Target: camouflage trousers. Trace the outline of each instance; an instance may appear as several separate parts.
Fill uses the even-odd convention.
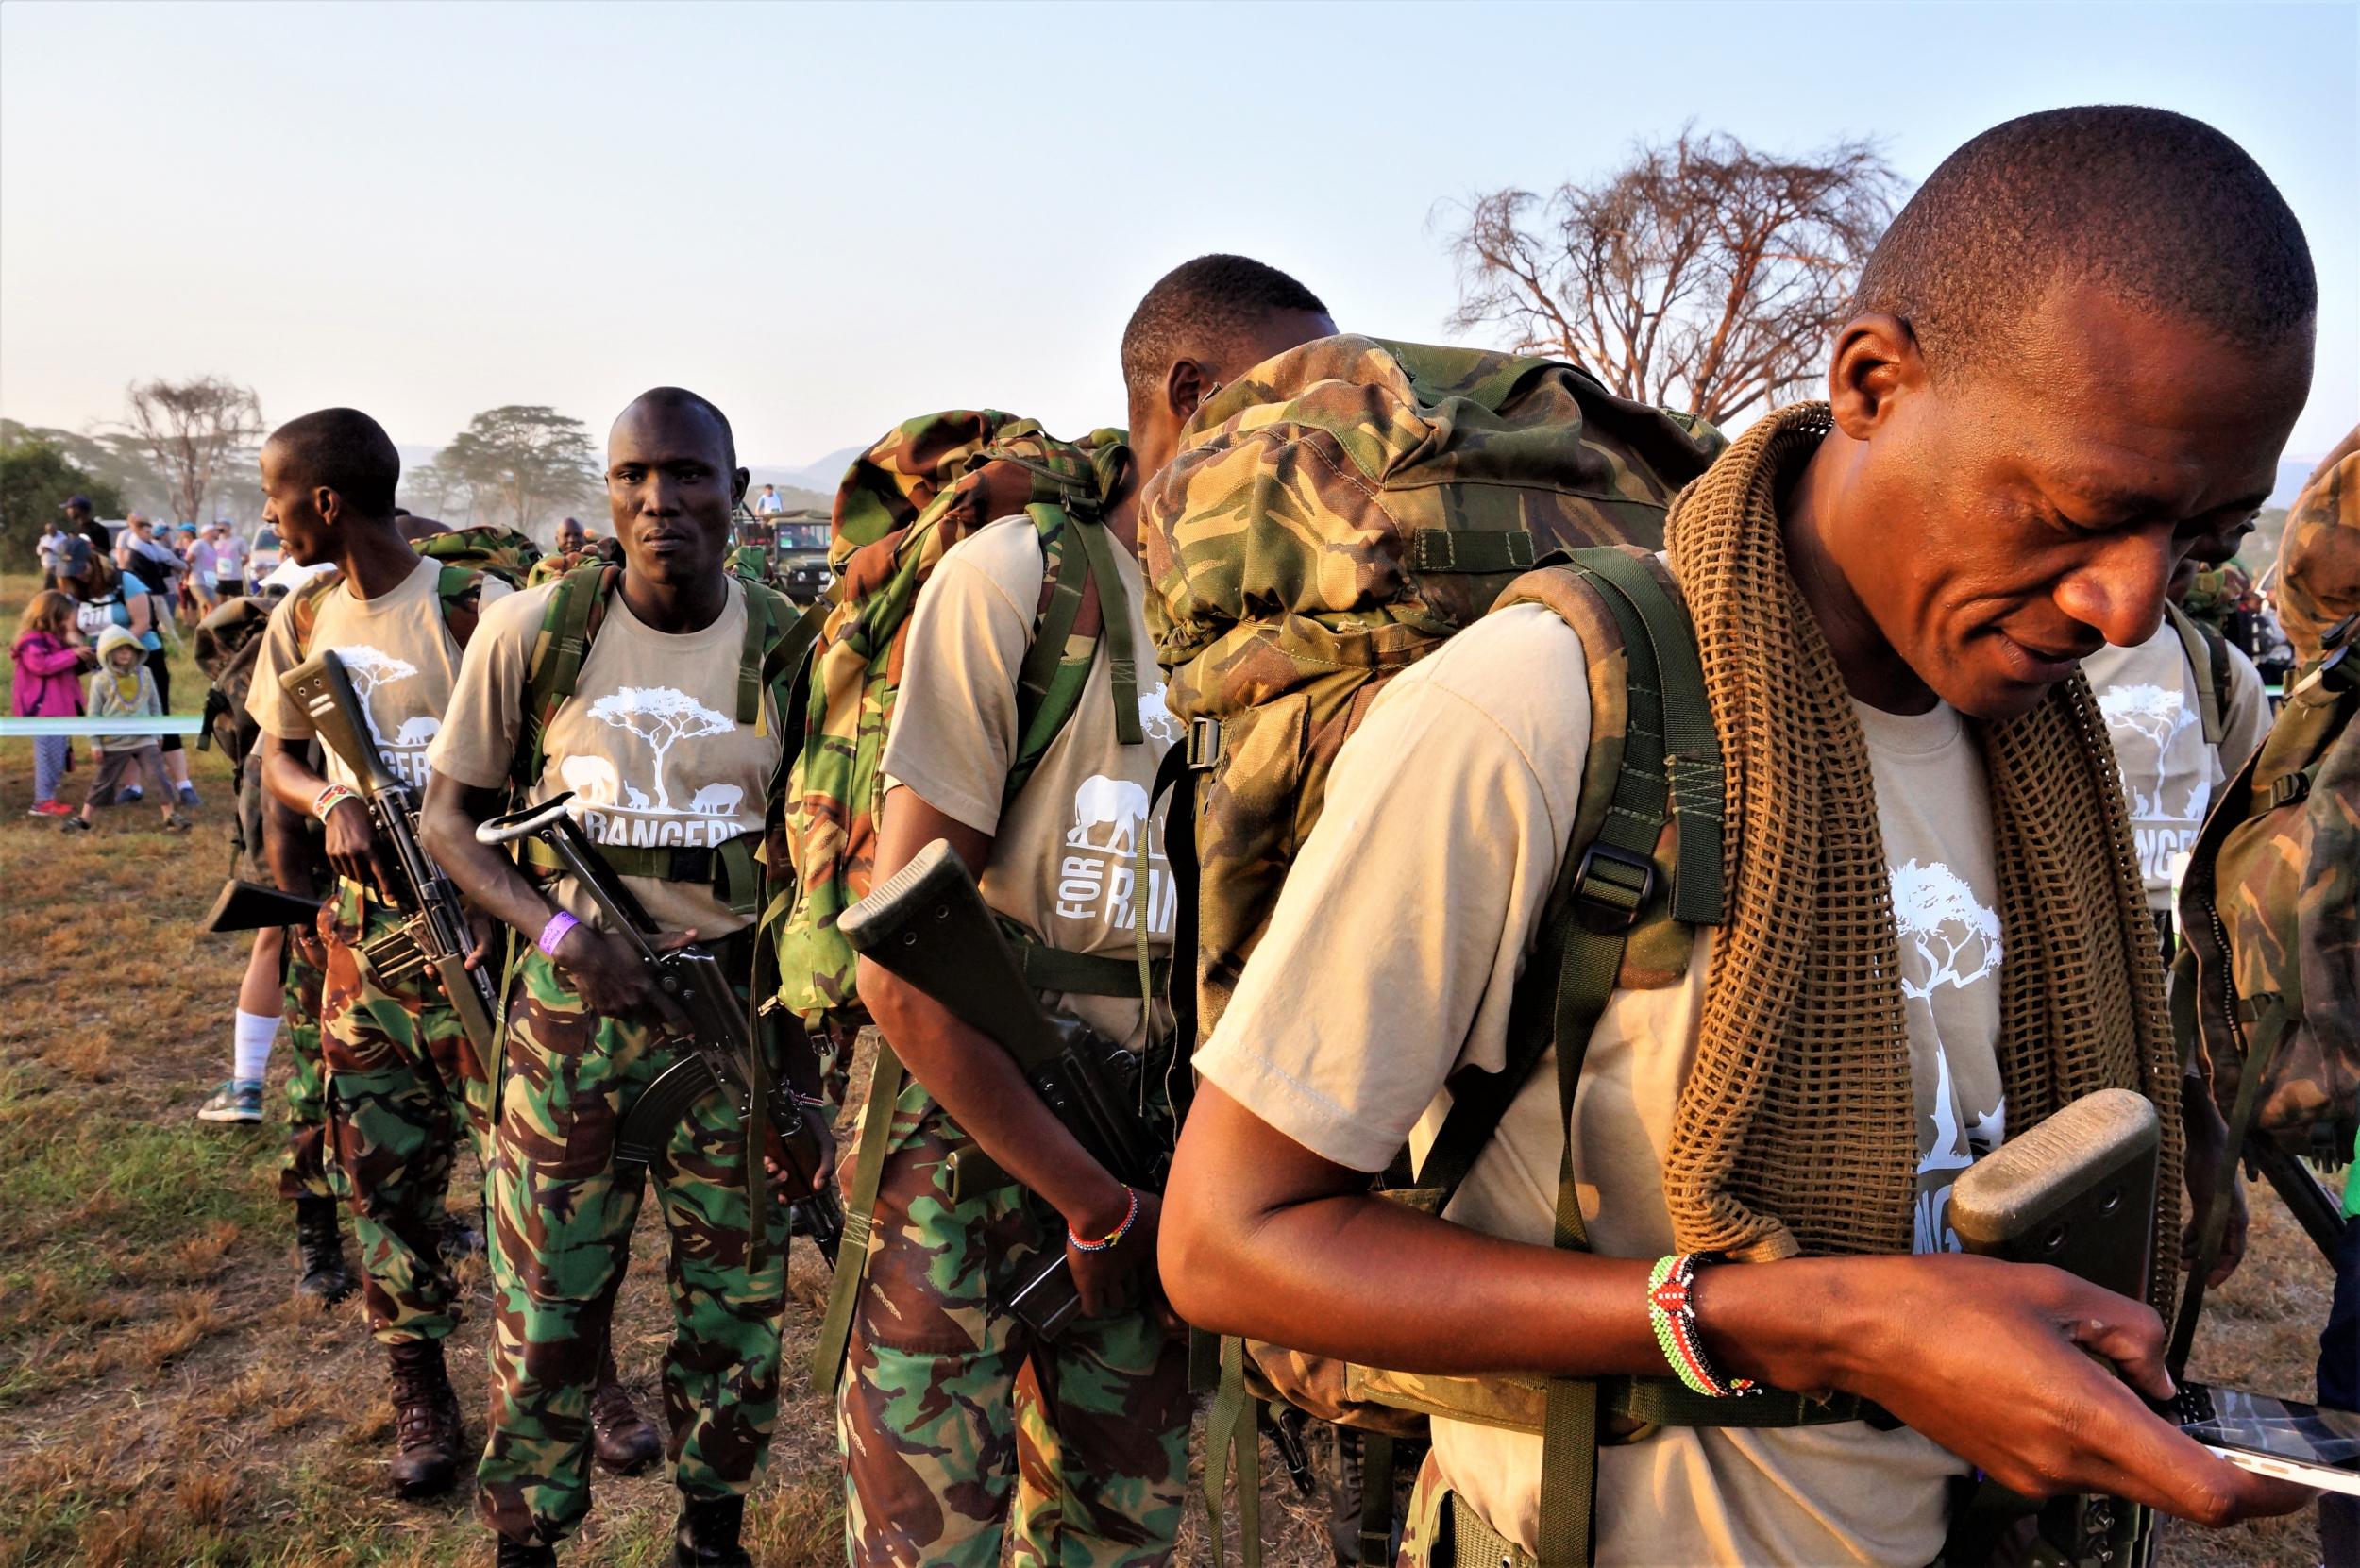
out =
[[[463,1138],[484,1156],[491,1094],[487,1072],[431,971],[423,969],[395,984],[383,980],[360,945],[397,925],[399,916],[386,905],[363,902],[348,883],[321,912],[328,956],[321,1013],[333,1162],[329,1181],[351,1212],[364,1279],[364,1301],[375,1336],[383,1344],[445,1338],[460,1322],[457,1281],[443,1264],[442,1239],[451,1173]]]
[[[1015,1186],[952,1200],[947,1160],[974,1143],[915,1081],[899,1099],[879,1190],[868,1259],[839,1391],[839,1432],[847,1460],[849,1560],[857,1568],[906,1568],[919,1564],[996,1568],[1012,1524],[1014,1562],[1072,1568],[1163,1563],[1172,1554],[1185,1502],[1189,1407],[1185,1352],[1145,1310],[1074,1321],[1054,1343],[1036,1343],[1015,1319],[990,1309],[988,1278],[994,1258],[1038,1242],[1038,1227]]]
[[[643,1025],[590,1013],[544,955],[524,945],[511,980],[507,1067],[491,1169],[492,1272],[497,1306],[491,1357],[493,1398],[487,1444],[478,1470],[478,1511],[503,1538],[554,1543],[571,1532],[589,1509],[590,1398],[644,1190],[641,1171],[615,1166],[615,1135],[641,1092],[680,1053]],[[789,1215],[784,1204],[766,1203],[766,1239],[750,1267],[746,1149],[734,1107],[709,1094],[683,1116],[650,1179],[669,1237],[673,1331],[662,1376],[675,1485],[690,1498],[745,1494],[770,1443],[777,1408]],[[723,944],[724,964],[750,974],[750,943]]]
[[[323,972],[306,954],[290,927],[284,941],[282,1019],[291,1038],[292,1071],[286,1087],[288,1136],[282,1155],[278,1180],[279,1195],[290,1202],[306,1197],[333,1198],[326,1168],[327,1115],[321,1032]]]

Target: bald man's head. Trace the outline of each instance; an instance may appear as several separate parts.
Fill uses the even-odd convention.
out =
[[[1176,450],[1178,432],[1211,391],[1275,354],[1338,331],[1335,323],[1321,299],[1286,273],[1243,256],[1216,254],[1195,258],[1168,273],[1148,290],[1125,328],[1121,349],[1131,444],[1143,481],[1160,472]]]

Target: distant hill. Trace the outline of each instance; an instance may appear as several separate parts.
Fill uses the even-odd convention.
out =
[[[769,482],[781,485],[783,494],[789,485],[832,498],[848,466],[867,447],[858,446],[846,447],[801,466],[762,466],[751,469],[755,485]]]

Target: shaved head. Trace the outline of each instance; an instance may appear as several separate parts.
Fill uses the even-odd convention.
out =
[[[302,491],[333,490],[357,515],[375,520],[391,519],[401,467],[398,450],[377,421],[358,410],[338,407],[310,413],[279,427],[270,434],[264,448],[283,486]]]
[[[2316,276],[2301,228],[2267,176],[2234,140],[2200,121],[2155,108],[2096,106],[2043,111],[2007,122],[1972,139],[1945,160],[1899,213],[1863,269],[1853,313],[1887,313],[1909,323],[1935,377],[2004,359],[2017,346],[2014,329],[2058,289],[2082,285],[2139,314],[2195,324],[2233,346],[2260,353],[2310,331],[2318,302]]]
[[[618,415],[615,423],[618,428],[642,409],[693,413],[710,421],[719,433],[724,452],[723,469],[733,469],[736,466],[733,432],[729,419],[716,405],[700,395],[683,388],[671,386],[658,386],[642,393]]]

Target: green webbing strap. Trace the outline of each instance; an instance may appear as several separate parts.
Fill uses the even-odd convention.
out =
[[[1219,1385],[1208,1412],[1202,1480],[1208,1509],[1213,1560],[1223,1560],[1225,1530],[1225,1493],[1234,1459],[1238,1483],[1240,1557],[1245,1568],[1259,1568],[1259,1429],[1255,1404],[1245,1389],[1243,1339],[1231,1335],[1221,1339]]]
[[[1449,1516],[1446,1537],[1451,1543],[1452,1561],[1460,1568],[1536,1568],[1535,1557],[1490,1527],[1474,1508],[1468,1507],[1455,1494],[1448,1494],[1441,1502]]]
[[[1611,587],[1624,602],[1606,597],[1631,648],[1644,639],[1660,700],[1657,706],[1669,781],[1671,807],[1677,823],[1677,858],[1671,904],[1672,918],[1690,924],[1716,924],[1721,919],[1726,778],[1693,629],[1660,580],[1639,560],[1615,548],[1573,551],[1574,562],[1593,578]]]
[[[2242,1074],[2212,1193],[2203,1215],[2197,1256],[2189,1272],[2166,1356],[2166,1368],[2176,1381],[2183,1374],[2195,1338],[2206,1287],[2206,1277],[2220,1255],[2234,1189],[2241,1172],[2242,1152],[2261,1105],[2261,1087],[2271,1071],[2279,1046],[2290,1031],[2295,1016],[2281,994],[2259,993],[2239,1008],[2249,1021],[2257,1023],[2242,1066]]]
[[[1650,1426],[1699,1426],[1773,1428],[1822,1425],[1847,1422],[1891,1420],[1877,1405],[1854,1395],[1839,1394],[1821,1400],[1792,1391],[1766,1388],[1762,1395],[1736,1401],[1699,1394],[1670,1375],[1633,1376],[1599,1379],[1601,1408],[1607,1415],[1635,1421]]]
[[[1395,1440],[1391,1434],[1374,1431],[1359,1432],[1361,1496],[1356,1557],[1358,1568],[1386,1568],[1394,1561],[1391,1531],[1397,1455]]]
[[[1126,997],[1137,993],[1139,978],[1135,959],[1108,954],[1082,953],[1046,947],[1028,937],[1011,935],[1010,941],[1018,966],[1029,986],[1037,990],[1093,996]],[[1172,963],[1166,958],[1151,961],[1151,983],[1160,988],[1169,974]]]
[[[761,703],[765,656],[775,625],[770,596],[755,584],[741,584],[746,613],[738,675],[735,719],[740,726],[754,727],[762,717]]]
[[[1044,562],[1052,577],[1047,584],[1048,601],[1037,618],[1031,642],[1020,668],[1017,686],[1019,744],[1017,754],[1020,768],[1029,777],[1025,759],[1037,760],[1079,701],[1079,687],[1067,694],[1060,680],[1070,680],[1066,654],[1090,577],[1086,561],[1082,572],[1065,570],[1068,538],[1054,554],[1049,548],[1052,537],[1078,529],[1065,510],[1051,503],[1033,503],[1026,511],[1041,539]],[[1086,681],[1087,663],[1081,672]]]
[[[1573,1164],[1573,1119],[1578,1081],[1592,1034],[1615,987],[1629,930],[1644,909],[1654,880],[1652,855],[1666,819],[1670,781],[1649,762],[1664,755],[1664,705],[1655,639],[1638,604],[1617,592],[1602,596],[1625,635],[1627,716],[1622,765],[1598,835],[1577,862],[1572,904],[1556,920],[1562,941],[1554,1010],[1560,1122],[1565,1128],[1552,1244],[1562,1250],[1588,1250]],[[1538,1554],[1543,1568],[1587,1568],[1592,1560],[1599,1409],[1596,1379],[1550,1378],[1544,1397]],[[1715,834],[1712,897],[1718,902],[1718,845]],[[1593,579],[1612,580],[1610,571],[1596,571]],[[1611,558],[1644,572],[1627,557]]]
[[[557,708],[573,694],[590,643],[589,623],[606,587],[601,580],[610,568],[602,562],[592,562],[561,576],[545,615],[544,629],[552,634],[548,656],[529,672],[518,770],[514,782],[519,789],[529,789],[538,782],[546,750],[546,724]]]
[[[753,913],[759,890],[759,870],[753,855],[761,835],[739,834],[715,847],[598,845],[600,854],[616,875],[712,886],[734,913]],[[540,839],[522,840],[517,858],[521,864],[540,872],[561,873],[565,864]],[[1126,964],[1123,993],[1129,994],[1129,971]]]
[[[853,1183],[844,1213],[843,1231],[829,1303],[809,1366],[813,1387],[834,1393],[841,1377],[852,1319],[866,1274],[869,1239],[893,1115],[905,1076],[897,1057],[880,1035],[871,1071],[857,1149]]]
[[[1407,565],[1412,572],[1443,575],[1495,575],[1528,570],[1538,559],[1533,536],[1527,530],[1484,531],[1440,529],[1419,529],[1412,533]]]
[[[2166,615],[2182,641],[2198,692],[2203,742],[2217,747],[2225,733],[2220,684],[2217,678],[2217,654],[2223,650],[2213,642],[2217,633],[2210,632],[2177,604],[2166,599]]]
[[[1128,612],[1128,603],[1115,564],[1112,546],[1104,524],[1092,518],[1076,518],[1074,528],[1098,591],[1103,632],[1108,650],[1118,743],[1127,746],[1141,745],[1144,738],[1140,719],[1135,647]]]

